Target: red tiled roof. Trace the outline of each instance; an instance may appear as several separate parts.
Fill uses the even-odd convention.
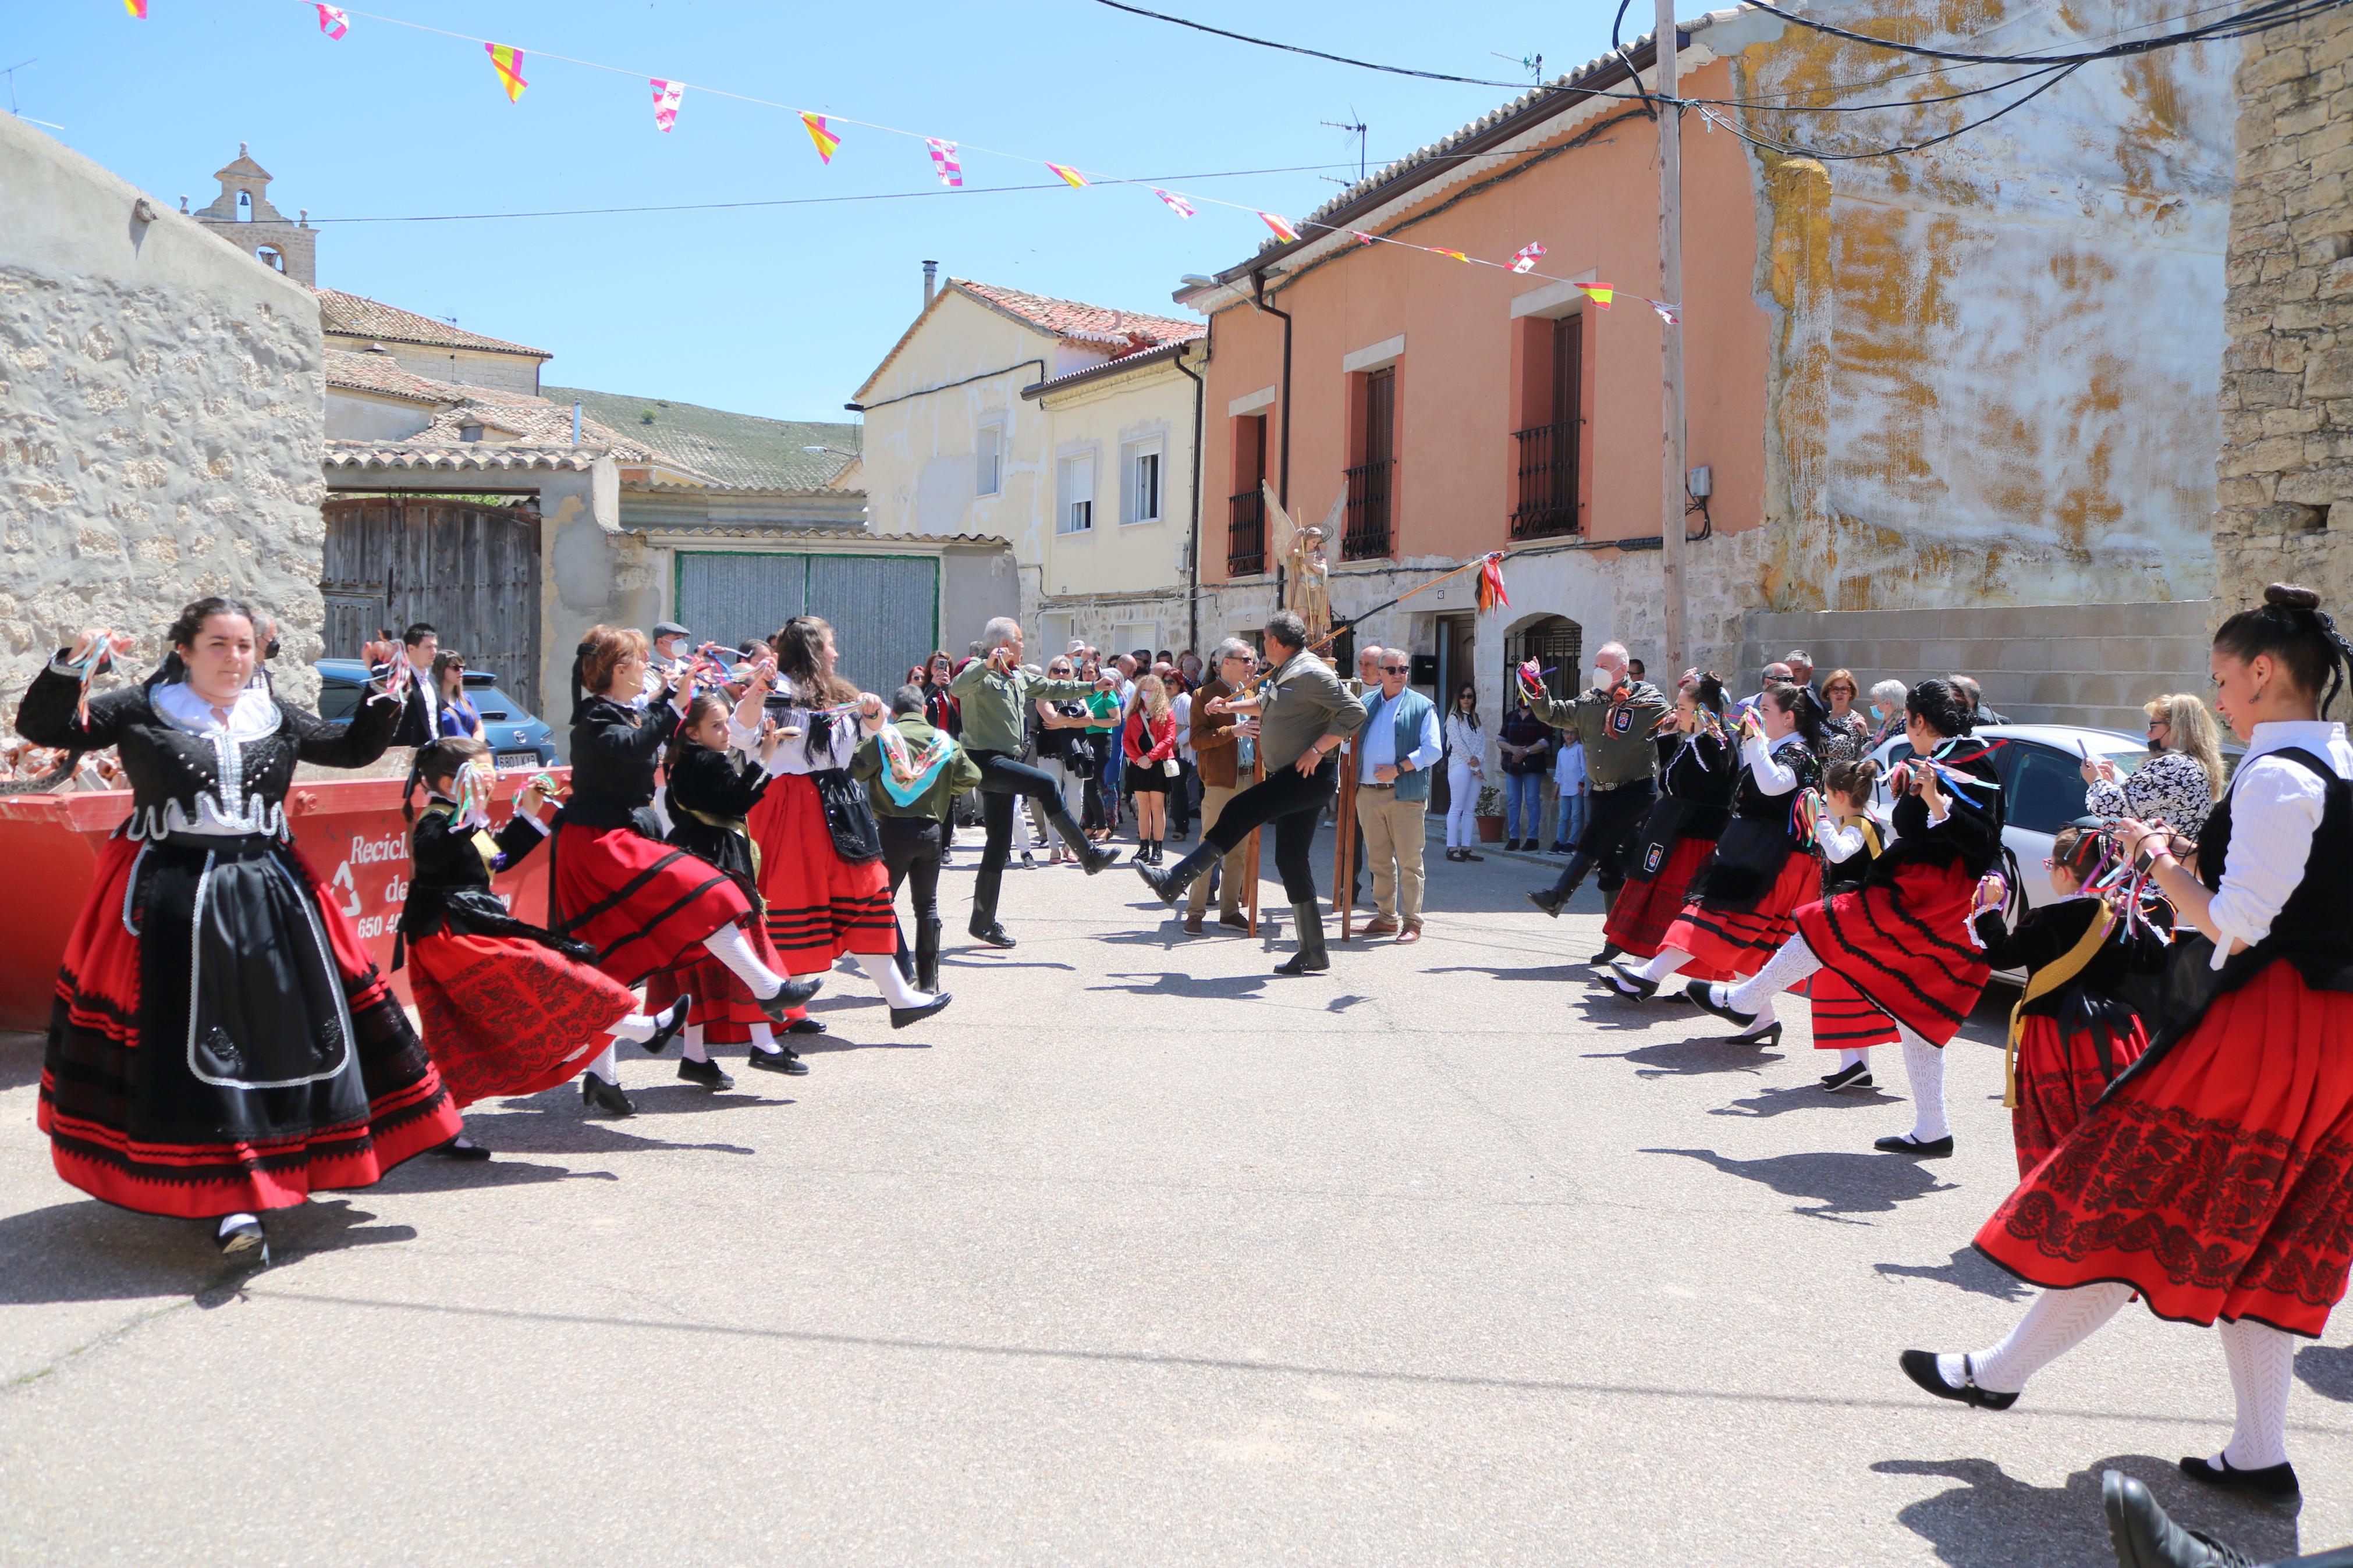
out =
[[[478,447],[487,444],[464,442],[461,432],[469,426],[481,426],[516,437],[518,447],[570,447],[573,408],[530,394],[437,381],[402,369],[388,355],[329,348],[324,352],[327,385],[431,405],[435,410],[427,428],[396,446]],[[624,463],[648,463],[707,479],[696,468],[584,416],[581,425],[582,447],[607,451]],[[389,444],[345,442],[331,446],[373,447]]]
[[[1040,329],[1059,336],[1113,346],[1124,353],[1201,336],[1207,331],[1204,324],[1053,298],[963,279],[950,279],[950,284]]]
[[[360,296],[334,289],[317,289],[323,330],[330,334],[431,346],[515,354],[545,360],[553,357],[551,353],[463,330],[444,322]]]

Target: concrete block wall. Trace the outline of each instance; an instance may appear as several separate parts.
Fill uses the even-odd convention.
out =
[[[2164,692],[2206,690],[2209,601],[1811,613],[1757,613],[1750,616],[1736,680],[1725,671],[1728,689],[1752,691],[1763,665],[1798,648],[1812,654],[1820,674],[1840,667],[1852,669],[1865,689],[1883,678],[1912,681],[1960,672],[1978,679],[1990,706],[2011,721],[2085,724],[2138,733],[2146,723],[2140,704]]]

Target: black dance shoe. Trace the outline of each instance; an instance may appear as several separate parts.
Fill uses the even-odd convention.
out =
[[[751,1068],[790,1076],[807,1076],[810,1069],[797,1054],[788,1050],[765,1050],[754,1046],[748,1052],[746,1065]]]
[[[1624,955],[1623,951],[1613,942],[1605,941],[1605,945],[1587,961],[1589,966],[1599,966],[1609,964],[1618,958]]]
[[[786,1022],[785,1015],[794,1008],[803,1005],[817,994],[822,984],[823,975],[812,975],[799,978],[787,978],[782,989],[772,997],[760,1000],[758,1004],[764,1015],[774,1023]]]
[[[977,942],[991,948],[1012,949],[1018,945],[1016,940],[1009,935],[999,922],[994,920],[983,921],[976,918],[968,924],[968,933]]]
[[[1082,847],[1078,862],[1086,875],[1092,876],[1118,862],[1122,851],[1115,847],[1088,845]]]
[[[1556,919],[1567,900],[1567,893],[1556,898],[1550,889],[1540,892],[1530,891],[1526,896],[1536,908],[1548,916]],[[1472,858],[1482,858],[1478,856]]]
[[[1758,1015],[1743,1012],[1726,1003],[1718,1003],[1712,998],[1711,992],[1714,983],[1704,981],[1692,981],[1684,987],[1684,994],[1692,1003],[1703,1011],[1734,1024],[1744,1033],[1755,1028],[1758,1021]]]
[[[592,1072],[584,1072],[580,1080],[583,1088],[584,1108],[601,1110],[617,1118],[626,1118],[636,1115],[636,1107],[616,1084],[608,1084]]]
[[[828,1026],[823,1021],[811,1017],[805,1017],[789,1023],[785,1032],[792,1035],[815,1036],[828,1033]]]
[[[1925,1141],[1915,1140],[1909,1133],[1875,1139],[1873,1146],[1876,1151],[1903,1154],[1917,1158],[1941,1158],[1950,1156],[1954,1151],[1954,1138],[1949,1134],[1940,1139]]]
[[[1859,1062],[1821,1077],[1820,1085],[1825,1090],[1837,1091],[1852,1089],[1873,1089],[1874,1084],[1868,1064],[1864,1062]]]
[[[1899,1366],[1915,1384],[1936,1396],[1989,1410],[2007,1410],[2018,1401],[2018,1393],[2002,1393],[1983,1389],[1975,1384],[1973,1364],[1965,1357],[1965,1381],[1957,1385],[1947,1382],[1939,1367],[1937,1353],[1908,1349],[1899,1355]]]
[[[1622,996],[1637,1000],[1648,1000],[1658,994],[1659,984],[1632,971],[1622,963],[1611,963],[1604,972],[1603,978],[1605,984]]]
[[[659,1056],[686,1024],[693,998],[691,994],[681,994],[675,1003],[660,1016],[656,1032],[641,1047],[649,1054]]]
[[[700,1062],[689,1059],[681,1061],[677,1075],[680,1079],[701,1085],[713,1090],[725,1090],[734,1087],[734,1079],[721,1068],[715,1061],[704,1060]]]
[[[934,996],[929,1003],[912,1007],[892,1006],[890,1010],[891,1024],[894,1030],[904,1028],[937,1014],[948,1006],[952,1000],[951,994],[942,992]]]
[[[492,1152],[461,1134],[436,1147],[433,1152],[443,1158],[461,1162],[482,1162],[491,1159]]]
[[[265,1233],[258,1216],[247,1215],[226,1217],[216,1230],[216,1240],[218,1249],[223,1256],[265,1265],[269,1261]]]
[[[2285,1462],[2258,1468],[2242,1469],[2231,1467],[2225,1459],[2220,1462],[2192,1457],[2180,1459],[2179,1468],[2187,1477],[2221,1489],[2270,1497],[2293,1497],[2300,1494],[2300,1485],[2291,1464]]]
[[[1726,1043],[1756,1047],[1761,1048],[1777,1047],[1782,1039],[1783,1023],[1778,1018],[1762,1029],[1737,1034],[1729,1037]]]
[[[2113,1549],[2120,1568],[2257,1568],[2253,1560],[2224,1543],[2201,1532],[2184,1529],[2170,1519],[2141,1482],[2110,1468],[2102,1474],[2103,1500]]]

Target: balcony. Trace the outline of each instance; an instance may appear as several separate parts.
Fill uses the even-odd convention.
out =
[[[1516,454],[1516,504],[1510,520],[1509,537],[1515,541],[1569,535],[1578,532],[1577,462],[1580,423],[1573,420],[1516,431],[1514,437]]]
[[[1229,498],[1228,577],[1240,577],[1260,574],[1265,571],[1265,523],[1263,496],[1257,489]]]
[[[1394,459],[1383,459],[1349,468],[1345,471],[1347,499],[1340,557],[1345,561],[1387,558],[1392,552],[1392,489]]]

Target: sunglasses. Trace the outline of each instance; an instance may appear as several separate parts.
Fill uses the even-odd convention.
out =
[[[1379,667],[1384,673],[1409,673],[1410,666],[1407,665],[1383,665]]]

